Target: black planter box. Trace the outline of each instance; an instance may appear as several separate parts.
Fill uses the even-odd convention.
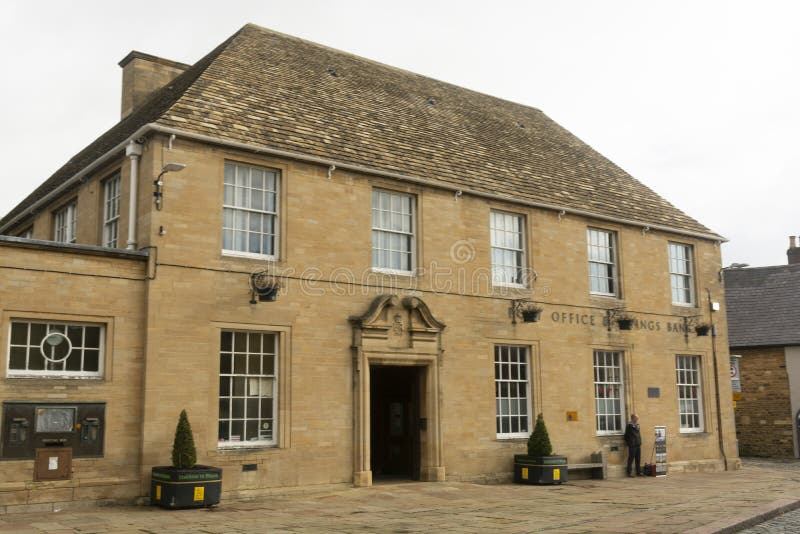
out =
[[[523,310],[521,313],[523,322],[528,323],[535,322],[539,322],[541,314],[541,310],[533,310]]]
[[[619,330],[631,330],[633,326],[633,319],[618,319],[617,321]]]
[[[567,458],[563,456],[546,456],[540,457],[524,455],[514,455],[514,482],[524,484],[561,484],[568,481],[568,467]]]
[[[209,507],[220,502],[222,479],[222,468],[203,466],[181,469],[168,466],[152,467],[150,496],[152,504],[171,509]]]

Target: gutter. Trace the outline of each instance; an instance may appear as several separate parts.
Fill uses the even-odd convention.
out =
[[[261,145],[256,145],[223,139],[201,134],[194,133],[160,125],[155,123],[150,123],[152,130],[162,133],[213,144],[228,146],[240,149],[303,161],[346,170],[389,178],[469,195],[555,211],[584,216],[607,221],[654,230],[659,230],[719,242],[728,242],[727,238],[719,235],[678,229],[663,225],[650,224],[639,221],[614,217],[595,213],[587,210],[583,210],[545,203],[511,198],[506,196],[488,193],[389,171],[381,170],[300,153],[276,149]]]
[[[143,136],[149,131],[176,136],[188,139],[312,163],[388,178],[483,198],[554,211],[564,214],[572,214],[652,230],[659,230],[675,234],[693,237],[723,243],[729,240],[720,235],[679,229],[664,225],[650,224],[640,221],[599,214],[586,210],[576,209],[553,204],[511,198],[506,196],[488,193],[389,171],[381,170],[301,153],[276,149],[264,146],[223,139],[202,134],[189,132],[155,123],[148,123],[141,127],[129,137],[52,191],[0,228],[1,234],[25,215],[30,214],[43,204],[49,202],[52,198],[122,150],[131,142]]]
[[[30,239],[4,235],[0,235],[0,247],[12,247],[37,250],[45,250],[63,253],[71,253],[134,260],[147,260],[149,254],[149,250],[130,250],[89,245],[56,242],[46,240]]]
[[[146,124],[138,129],[123,141],[108,151],[51,191],[13,218],[0,228],[0,233],[3,233],[27,215],[35,214],[42,205],[45,205],[62,192],[81,180],[85,176],[98,167],[104,164],[119,152],[125,149],[127,145],[144,136],[151,128],[151,124]]]

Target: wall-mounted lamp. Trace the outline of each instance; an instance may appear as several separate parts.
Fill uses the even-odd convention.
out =
[[[155,202],[156,209],[161,210],[162,206],[163,188],[164,184],[163,177],[167,172],[179,172],[185,168],[187,164],[177,163],[166,163],[162,168],[162,170],[158,176],[154,181],[155,190],[153,194]]]
[[[276,300],[280,285],[278,281],[270,274],[265,270],[258,270],[251,273],[249,282],[250,286],[251,294],[250,304],[256,304],[259,302],[271,302]]]

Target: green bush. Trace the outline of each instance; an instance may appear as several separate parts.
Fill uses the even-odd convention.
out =
[[[529,456],[550,456],[552,453],[552,447],[546,427],[543,419],[543,415],[540,412],[537,417],[534,429],[529,438],[527,446]]]
[[[196,463],[196,450],[193,438],[192,430],[185,410],[181,411],[174,438],[172,454],[172,463],[175,468],[192,468]]]

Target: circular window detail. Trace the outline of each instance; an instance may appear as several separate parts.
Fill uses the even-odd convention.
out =
[[[72,346],[71,342],[67,336],[60,332],[51,332],[43,339],[40,345],[40,352],[45,359],[51,362],[62,362],[68,358],[72,351]]]

